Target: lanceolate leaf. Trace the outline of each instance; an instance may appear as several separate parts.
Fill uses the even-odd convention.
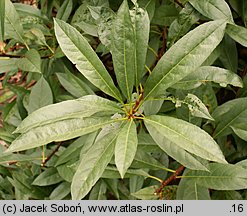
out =
[[[70,100],[62,102],[55,104],[49,105],[38,110],[29,115],[26,119],[23,120],[14,133],[23,133],[33,128],[38,127],[59,121],[67,119],[79,118],[88,117],[98,112],[102,112],[106,111],[108,114],[121,113],[122,111],[117,104],[113,102],[95,95],[90,95],[74,100]]]
[[[234,125],[231,127],[236,134],[242,139],[246,141],[247,141],[247,122],[243,123],[242,123]]]
[[[184,178],[180,181],[177,192],[176,199],[181,200],[210,200],[210,196],[208,188],[202,186],[190,179]],[[184,174],[185,175],[189,172],[186,170]]]
[[[5,14],[5,0],[1,0],[3,1],[0,1],[0,41],[4,41],[4,30]]]
[[[202,186],[205,187],[212,189],[219,190],[233,190],[246,189],[247,187],[247,176],[246,169],[245,169],[240,166],[236,165],[226,164],[210,163],[209,166],[209,171],[211,172],[203,171],[190,171],[183,177],[186,178],[193,179],[193,181]]]
[[[159,198],[159,197],[155,192],[158,188],[158,186],[154,185],[152,186],[151,186],[143,188],[140,190],[136,192],[131,194],[133,196],[139,199],[144,200],[158,200]]]
[[[17,40],[25,44],[25,41],[23,37],[23,29],[21,24],[20,23],[20,19],[16,10],[14,6],[10,0],[5,0],[5,16],[6,24],[9,26],[5,26],[5,29],[7,29],[8,36]]]
[[[180,12],[177,18],[177,19],[174,20],[169,28],[167,39],[167,43],[168,47],[171,47],[178,39],[189,31],[192,25],[196,23],[199,19],[200,18],[200,14],[189,4],[185,4],[185,6]]]
[[[32,89],[30,94],[28,108],[28,112],[29,114],[38,109],[45,106],[49,105],[53,103],[53,96],[52,91],[47,81],[42,77],[40,79],[35,85]]]
[[[156,130],[152,130],[149,126],[150,133],[151,135],[156,137],[156,139],[155,139],[157,143],[163,151],[164,151],[170,156],[178,162],[184,166],[190,169],[195,170],[207,170],[207,168],[199,161],[192,155],[175,143],[167,139],[164,139],[162,134],[161,134]]]
[[[71,187],[72,199],[80,200],[90,191],[93,186],[102,175],[107,165],[110,161],[113,155],[117,136],[118,135],[117,131],[113,131],[115,132],[109,133],[97,142],[93,144],[89,151],[82,157],[79,165],[73,178]]]
[[[146,152],[142,150],[138,149],[135,155],[133,163],[131,165],[132,168],[146,168],[154,170],[159,169],[165,169],[166,167],[157,160],[151,155]]]
[[[54,141],[56,142],[70,139],[90,133],[99,129],[108,124],[123,120],[121,119],[117,119],[113,120],[108,117],[88,117],[90,118],[65,119],[67,120],[60,121],[46,125],[35,128],[21,135],[15,140],[12,143],[6,152],[11,152],[20,151],[44,145]]]
[[[243,87],[243,83],[241,79],[236,73],[232,72],[232,71],[217,67],[211,66],[204,66],[200,67],[194,72],[190,74],[183,79],[176,83],[173,87],[173,88],[186,90],[196,88],[203,84],[205,84],[208,82],[214,82],[219,84],[224,87],[229,84],[238,87]]]
[[[246,47],[247,47],[247,29],[241,26],[236,25],[232,23],[228,23],[226,29],[227,34],[234,40],[236,41],[242,45]]]
[[[138,87],[140,79],[141,79],[145,71],[144,68],[145,64],[148,45],[149,37],[149,33],[150,23],[147,11],[143,10],[143,9],[136,6],[131,12],[130,12],[134,28],[135,46],[134,45],[135,50],[134,61],[135,83],[135,85]]]
[[[196,10],[197,10],[203,15],[209,18],[214,20],[221,19],[225,19],[229,21],[233,22],[233,18],[231,12],[231,11],[228,5],[225,1],[226,0],[199,0],[201,1],[193,0],[189,0],[189,1],[193,6]]]
[[[171,86],[192,72],[202,64],[217,46],[223,38],[225,26],[226,24],[224,20],[217,20],[219,21],[214,21],[203,24],[191,31],[182,38],[167,51],[160,60],[157,65],[148,79],[146,83],[145,89],[145,93],[146,99],[152,95],[153,96],[164,92],[164,90]]]
[[[201,100],[196,96],[192,94],[188,94],[185,98],[184,101],[188,106],[189,110],[191,114],[192,115],[198,117],[205,118],[210,120],[214,120],[210,114],[207,108]]]
[[[94,93],[89,87],[87,84],[77,77],[71,73],[58,73],[56,74],[60,82],[65,89],[74,96],[78,98],[89,94],[93,95]]]
[[[130,16],[127,0],[124,0],[118,11],[117,15],[114,21],[112,31],[112,38],[111,51],[113,60],[114,68],[119,86],[122,92],[126,98],[127,98],[130,102],[134,83],[134,78],[135,74],[134,71],[135,45],[136,47],[135,40],[135,36],[133,27]]]
[[[216,108],[216,109],[212,114],[213,118],[215,119],[216,127],[215,131],[214,132],[214,137],[217,138],[217,137],[229,135],[232,131],[230,127],[236,124],[243,122],[247,122],[247,98],[239,98],[227,102],[220,106]]]
[[[56,187],[52,192],[49,197],[49,199],[54,200],[61,200],[66,197],[66,196],[70,194],[70,183],[67,182],[65,181],[63,182]]]
[[[11,58],[0,58],[0,74],[3,73],[10,71],[16,70],[18,69],[16,65],[16,61],[18,60]]]
[[[37,50],[32,49],[28,51],[27,52],[24,58],[22,58],[18,59],[16,63],[19,68],[25,71],[32,72],[36,72],[41,73],[41,59],[39,54]]]
[[[133,120],[132,119],[121,129],[117,138],[115,150],[115,162],[118,169],[122,178],[124,178],[124,176],[127,170],[131,164],[133,160],[136,153],[138,140],[137,139],[136,125],[135,124]]]
[[[173,142],[183,149],[200,157],[208,160],[215,161],[221,163],[227,163],[225,160],[223,155],[218,145],[209,134],[204,131],[198,127],[185,121],[173,117],[165,116],[159,116],[155,115],[151,116],[145,118],[144,121],[147,128],[153,138],[161,148],[160,144],[163,140],[167,139]],[[159,135],[158,137],[157,132]]]
[[[68,21],[67,20],[69,17],[72,10],[73,5],[73,1],[67,0],[65,0],[59,9],[57,13],[56,18],[64,21]]]
[[[68,24],[60,20],[55,19],[54,24],[55,22],[55,33],[60,46],[62,50],[65,54],[76,66],[79,71],[91,82],[97,87],[107,94],[115,98],[119,101],[121,101],[121,96],[118,90],[115,86],[110,76],[104,66],[102,62],[101,62],[96,54],[87,41],[75,28]]]
[[[119,172],[116,167],[108,166],[105,170],[103,174],[102,173],[102,178],[108,178],[112,179],[117,178],[121,178],[120,174],[119,173]],[[142,169],[128,169],[124,177],[125,178],[130,178],[132,176],[142,176],[146,178],[150,176],[147,172]]]
[[[45,186],[55,184],[61,182],[63,180],[59,174],[58,173],[56,168],[55,168],[52,167],[47,169],[43,172],[36,178],[35,179],[32,184],[32,185]]]

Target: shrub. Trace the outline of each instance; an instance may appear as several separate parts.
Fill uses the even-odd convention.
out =
[[[245,86],[247,33],[246,27],[247,13],[243,3],[236,1],[213,0],[165,1],[145,0],[133,1],[122,0],[114,1],[101,0],[71,1],[39,1],[33,6],[6,0],[1,2],[1,34],[2,46],[0,71],[2,75],[2,92],[1,97],[3,126],[0,131],[1,143],[0,167],[1,179],[0,195],[2,199],[179,199],[243,199],[246,195],[247,182],[246,165],[247,150],[246,146],[247,136],[247,103]]]

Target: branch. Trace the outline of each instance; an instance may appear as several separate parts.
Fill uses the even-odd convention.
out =
[[[162,182],[160,187],[156,190],[156,193],[160,195],[161,197],[161,193],[165,186],[167,186],[171,182],[176,179],[177,176],[181,174],[179,173],[182,173],[185,168],[184,166],[180,166],[169,178]]]
[[[22,58],[26,56],[22,55],[14,55],[2,53],[1,52],[0,57],[18,58]],[[41,59],[44,59],[52,57],[54,55],[50,55],[46,56],[42,56]]]
[[[184,8],[184,5],[178,0],[174,0],[174,2],[180,6],[182,8]]]
[[[62,144],[62,142],[59,142],[57,146],[52,152],[41,164],[41,166],[45,166],[45,165],[54,155],[58,150]]]

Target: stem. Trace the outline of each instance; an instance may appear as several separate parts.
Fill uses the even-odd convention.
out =
[[[184,8],[184,5],[180,2],[178,1],[180,0],[174,0],[174,2],[182,8]]]
[[[185,168],[184,166],[180,166],[170,177],[161,183],[161,185],[156,191],[157,194],[161,195],[161,193],[165,186],[166,186],[171,182],[176,179],[178,175],[180,175]]]
[[[58,150],[62,144],[62,142],[59,142],[57,146],[47,158],[43,161],[42,160],[41,166],[45,166],[45,165],[55,154]]]
[[[26,56],[22,55],[14,55],[2,53],[1,52],[0,57],[18,58],[22,58]],[[44,59],[52,57],[54,55],[51,55],[47,56],[42,56],[41,59]]]

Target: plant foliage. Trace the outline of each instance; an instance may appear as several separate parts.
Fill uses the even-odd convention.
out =
[[[0,4],[0,73],[1,77],[0,96],[1,118],[0,137],[1,141],[0,152],[0,199],[7,199],[229,199],[233,197],[243,200],[246,196],[247,182],[246,168],[247,148],[247,99],[246,80],[247,64],[246,58],[247,44],[247,9],[242,1],[232,0],[200,0],[163,1],[151,0],[122,0],[48,1],[40,0],[30,4],[18,3],[8,0],[2,0]]]

